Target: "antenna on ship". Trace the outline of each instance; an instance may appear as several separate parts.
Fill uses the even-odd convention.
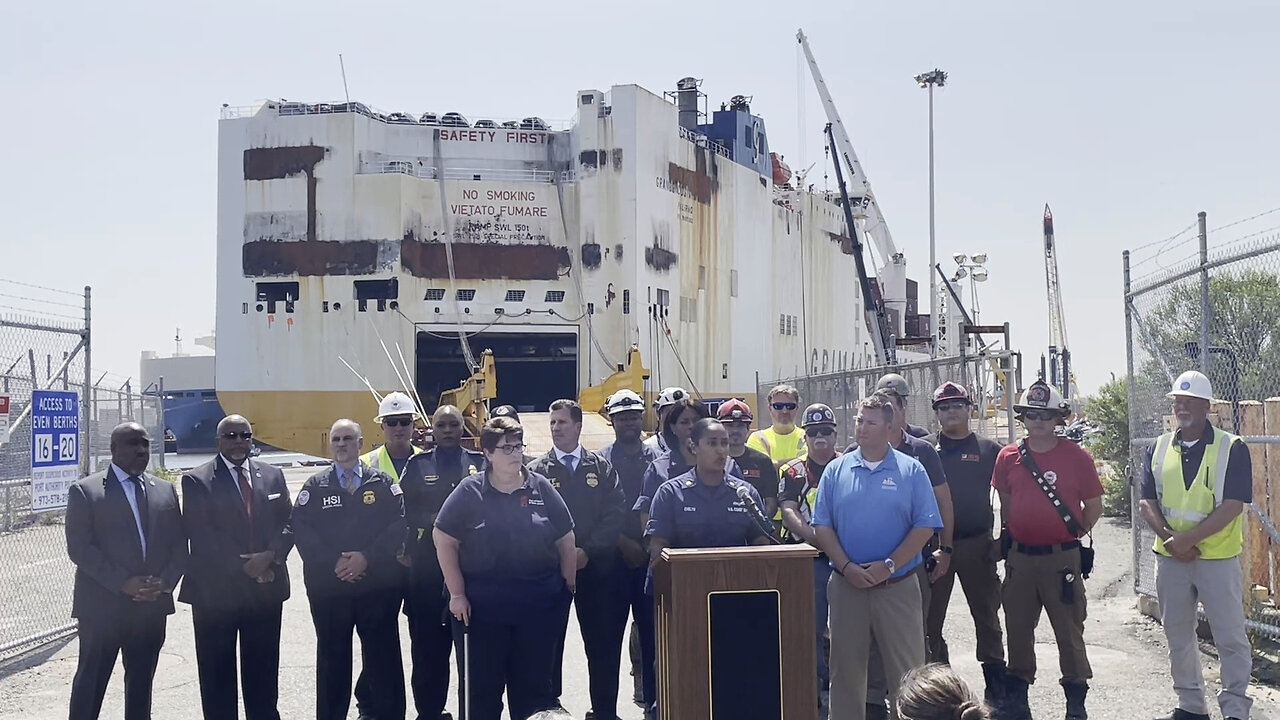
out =
[[[183,353],[180,327],[175,329],[175,356],[182,356]]]
[[[345,100],[349,106],[350,100],[343,58],[341,53],[338,54],[344,91]]]

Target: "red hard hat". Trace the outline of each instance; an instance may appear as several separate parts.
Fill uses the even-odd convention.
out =
[[[971,399],[966,389],[962,386],[950,381],[946,381],[935,390],[932,399],[932,405],[935,406],[942,402],[952,400],[961,400],[971,404]]]
[[[723,421],[749,421],[753,419],[751,408],[743,401],[738,399],[731,399],[719,406],[717,413],[717,419]]]

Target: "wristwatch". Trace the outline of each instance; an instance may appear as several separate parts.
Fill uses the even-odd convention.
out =
[[[886,567],[891,575],[896,571],[896,565],[892,558],[886,558],[883,562]]]

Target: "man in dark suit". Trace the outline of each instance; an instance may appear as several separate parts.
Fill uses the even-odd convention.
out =
[[[79,659],[71,690],[69,719],[96,720],[118,655],[123,654],[125,669],[125,720],[148,720],[151,714],[153,680],[166,630],[167,616],[174,612],[172,592],[184,572],[188,554],[177,495],[172,483],[145,473],[150,458],[151,438],[143,426],[128,421],[114,428],[110,437],[111,465],[106,471],[90,475],[69,487],[65,526],[69,559],[76,565],[72,615],[79,620]]]
[[[247,720],[280,720],[277,705],[282,605],[291,592],[285,559],[293,544],[289,522],[292,506],[282,471],[249,458],[253,437],[251,423],[239,414],[224,417],[217,427],[218,457],[182,476],[184,522],[190,541],[191,557],[179,599],[192,605],[197,665],[204,720],[235,718],[238,712],[236,649],[238,639],[245,714]]]

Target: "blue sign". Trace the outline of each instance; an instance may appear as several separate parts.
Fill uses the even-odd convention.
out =
[[[36,390],[32,394],[31,423],[32,513],[66,507],[68,487],[79,478],[79,443],[80,401],[78,394],[73,391]]]

